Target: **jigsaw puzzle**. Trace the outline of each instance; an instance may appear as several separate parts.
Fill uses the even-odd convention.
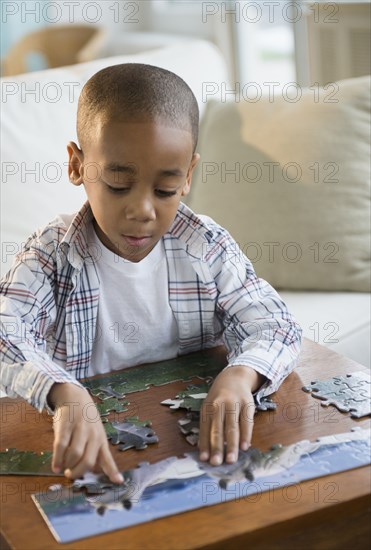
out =
[[[105,475],[86,474],[82,480],[76,480],[72,486],[63,488],[56,486],[45,492],[31,496],[57,540],[64,543],[130,526],[190,510],[256,494],[275,488],[279,489],[302,481],[370,464],[370,431],[358,428],[350,432],[320,438],[313,442],[305,440],[286,446],[276,445],[266,452],[256,449],[240,451],[237,463],[215,467],[198,460],[198,452],[187,454],[184,458],[170,457],[153,464],[143,463],[136,468],[123,472],[124,482],[118,485],[110,482]]]
[[[62,474],[56,474],[51,470],[52,455],[52,451],[44,451],[39,454],[32,451],[21,451],[14,448],[10,448],[0,452],[0,475],[24,475],[49,476],[64,475]]]
[[[194,377],[202,379],[214,378],[226,365],[225,361],[217,355],[211,356],[205,352],[201,351],[190,355],[179,356],[170,360],[149,364],[144,367],[133,367],[122,372],[106,376],[85,381],[84,384],[92,394],[100,397],[105,396],[121,398],[130,393],[147,390],[151,385],[158,386],[177,381],[187,381]]]
[[[350,416],[354,418],[361,418],[371,414],[371,383],[370,376],[366,373],[360,371],[355,373],[344,376],[338,376],[324,380],[319,380],[312,382],[302,388],[305,392],[311,393],[313,397],[323,400],[322,405],[325,406],[334,405],[340,412],[350,412]]]

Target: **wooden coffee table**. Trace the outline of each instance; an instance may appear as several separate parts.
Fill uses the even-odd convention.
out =
[[[265,549],[357,549],[370,548],[370,467],[362,467],[357,469],[246,497],[120,530],[63,545],[64,549],[164,549]],[[253,445],[265,450],[275,443],[289,444],[295,441],[348,431],[354,426],[369,427],[369,419],[356,420],[332,407],[322,407],[319,400],[302,391],[301,387],[313,380],[368,369],[305,338],[298,368],[285,381],[273,397],[278,406],[276,411],[259,412],[255,419]],[[62,548],[54,539],[31,498],[30,494],[45,490],[49,485],[62,482],[60,477],[1,476],[1,549],[36,550]],[[121,470],[134,467],[139,462],[147,460],[151,462],[192,450],[179,431],[176,420],[185,412],[174,412],[160,405],[160,401],[173,396],[187,385],[183,381],[130,394],[130,409],[127,414],[137,414],[143,419],[150,418],[161,442],[141,451],[130,450],[122,454],[113,446],[113,454]],[[51,417],[37,412],[23,401],[5,398],[0,400],[1,450],[11,447],[36,451],[52,449],[53,435]],[[209,353],[225,356],[224,349],[218,348]]]

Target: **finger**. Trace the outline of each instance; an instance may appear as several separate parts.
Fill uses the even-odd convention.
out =
[[[240,433],[239,425],[240,409],[240,403],[234,403],[229,405],[230,408],[225,410],[225,433],[227,445],[226,452],[226,462],[233,463],[237,460],[238,456],[238,448]]]
[[[211,419],[215,411],[213,404],[208,402],[205,402],[202,407],[200,413],[200,422],[199,441],[198,445],[200,450],[200,461],[208,461],[210,454],[210,429]]]
[[[242,450],[246,450],[250,447],[253,430],[254,420],[255,406],[253,401],[244,404],[241,410],[240,419],[240,446]]]
[[[103,471],[109,478],[112,482],[118,484],[123,483],[124,479],[117,466],[115,462],[109,449],[107,443],[101,447],[98,457],[98,461]]]
[[[219,402],[220,403],[215,403],[215,412],[211,420],[210,433],[210,451],[211,455],[210,462],[213,465],[219,465],[223,462],[224,448],[224,404]]]
[[[65,458],[65,454],[68,447],[70,443],[71,436],[71,432],[65,424],[61,425],[56,428],[54,424],[55,433],[53,447],[52,470],[56,473],[60,473],[64,468]]]
[[[93,469],[96,462],[97,458],[98,451],[96,447],[96,443],[93,441],[88,442],[83,451],[78,462],[74,464],[74,466],[67,467],[63,473],[70,479],[76,479],[82,476],[87,472],[91,472]]]
[[[86,435],[82,429],[77,428],[74,432],[71,440],[70,444],[65,453],[64,462],[64,468],[67,469],[72,470],[80,464],[87,452],[88,442]],[[89,442],[95,446],[96,446],[96,442],[94,445],[94,438]],[[90,445],[90,449],[92,448]],[[95,457],[97,453],[96,451]]]

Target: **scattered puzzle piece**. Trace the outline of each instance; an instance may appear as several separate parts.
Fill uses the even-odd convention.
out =
[[[118,381],[115,385],[115,388],[113,388],[109,385],[97,388],[94,388],[90,390],[92,394],[98,397],[103,400],[111,397],[122,398],[125,392],[126,382],[124,381],[120,383]]]
[[[127,417],[120,423],[113,423],[109,421],[104,422],[103,424],[107,437],[113,445],[123,444],[118,449],[122,451],[134,447],[137,449],[144,449],[149,444],[154,443],[159,441],[157,436],[153,430],[149,430],[145,431],[145,428],[150,428],[152,424],[150,420],[140,421],[138,416]]]
[[[208,383],[200,384],[192,384],[188,385],[186,389],[179,392],[177,395],[178,398],[185,398],[191,396],[194,394],[200,395],[200,394],[204,393],[206,396],[211,387],[211,382]]]
[[[260,411],[274,410],[277,408],[277,404],[268,397],[262,397],[256,404],[255,408],[255,412]]]
[[[205,399],[209,390],[211,386],[211,383],[205,383],[203,384],[195,385],[193,384],[189,385],[185,390],[181,391],[176,395],[176,399],[168,399],[161,402],[160,404],[169,405],[171,409],[175,409],[182,408],[195,412],[199,412],[201,408],[203,400]]]
[[[186,440],[192,445],[194,446],[198,443],[199,435],[199,414],[190,412],[184,417],[178,420],[178,424],[181,432],[186,436]]]
[[[108,398],[100,403],[96,403],[96,406],[99,412],[100,416],[107,416],[111,411],[118,412],[124,412],[128,410],[128,409],[124,407],[130,403],[127,401],[120,401],[116,398]]]
[[[138,416],[132,417],[124,417],[123,422],[129,423],[136,426],[141,427],[151,427],[153,423],[149,420],[140,421]],[[102,418],[103,425],[107,435],[107,439],[116,438],[117,434],[117,430],[108,419]]]
[[[117,434],[117,432],[115,428],[113,427],[111,422],[107,420],[106,422],[103,422],[103,426],[105,430],[106,434],[108,440],[112,440],[112,438],[116,438]],[[102,421],[105,420],[107,419],[102,419]]]
[[[199,412],[201,408],[203,402],[207,395],[207,394],[204,393],[200,394],[193,394],[193,395],[178,399],[168,399],[161,402],[161,404],[170,405],[170,408],[173,409],[183,408],[189,410],[193,412]]]
[[[116,430],[116,435],[111,437],[111,442],[115,445],[119,445],[119,450],[122,451],[135,447],[135,449],[140,450],[145,449],[148,444],[157,443],[159,440],[154,431],[147,427],[130,422],[113,422],[112,427]]]
[[[149,420],[140,421],[138,416],[135,416],[131,417],[125,417],[123,421],[128,422],[129,422],[136,425],[137,426],[146,427],[150,427],[152,426],[152,422]]]
[[[322,400],[322,406],[334,405],[340,412],[350,412],[351,418],[360,418],[371,414],[371,394],[370,389],[371,385],[370,376],[366,373],[361,371],[344,376],[338,376],[330,379],[314,381],[301,389],[311,394],[312,396]]]
[[[184,417],[178,420],[178,424],[182,433],[186,434],[193,433],[199,433],[199,414],[189,413]]]
[[[39,454],[32,451],[21,451],[14,448],[10,448],[0,453],[0,475],[35,475],[39,476],[44,475],[52,476],[64,474],[56,474],[51,470],[52,452],[50,451],[44,451]]]

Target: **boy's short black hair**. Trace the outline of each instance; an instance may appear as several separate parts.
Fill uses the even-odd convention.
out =
[[[140,121],[144,119],[169,121],[172,126],[192,132],[193,153],[197,145],[199,124],[199,111],[197,101],[192,91],[185,81],[175,74],[167,70],[151,65],[135,63],[129,63],[111,66],[99,71],[88,80],[83,89],[79,99],[77,117],[77,135],[82,150],[88,142],[96,118],[104,122],[114,120],[127,120]]]

